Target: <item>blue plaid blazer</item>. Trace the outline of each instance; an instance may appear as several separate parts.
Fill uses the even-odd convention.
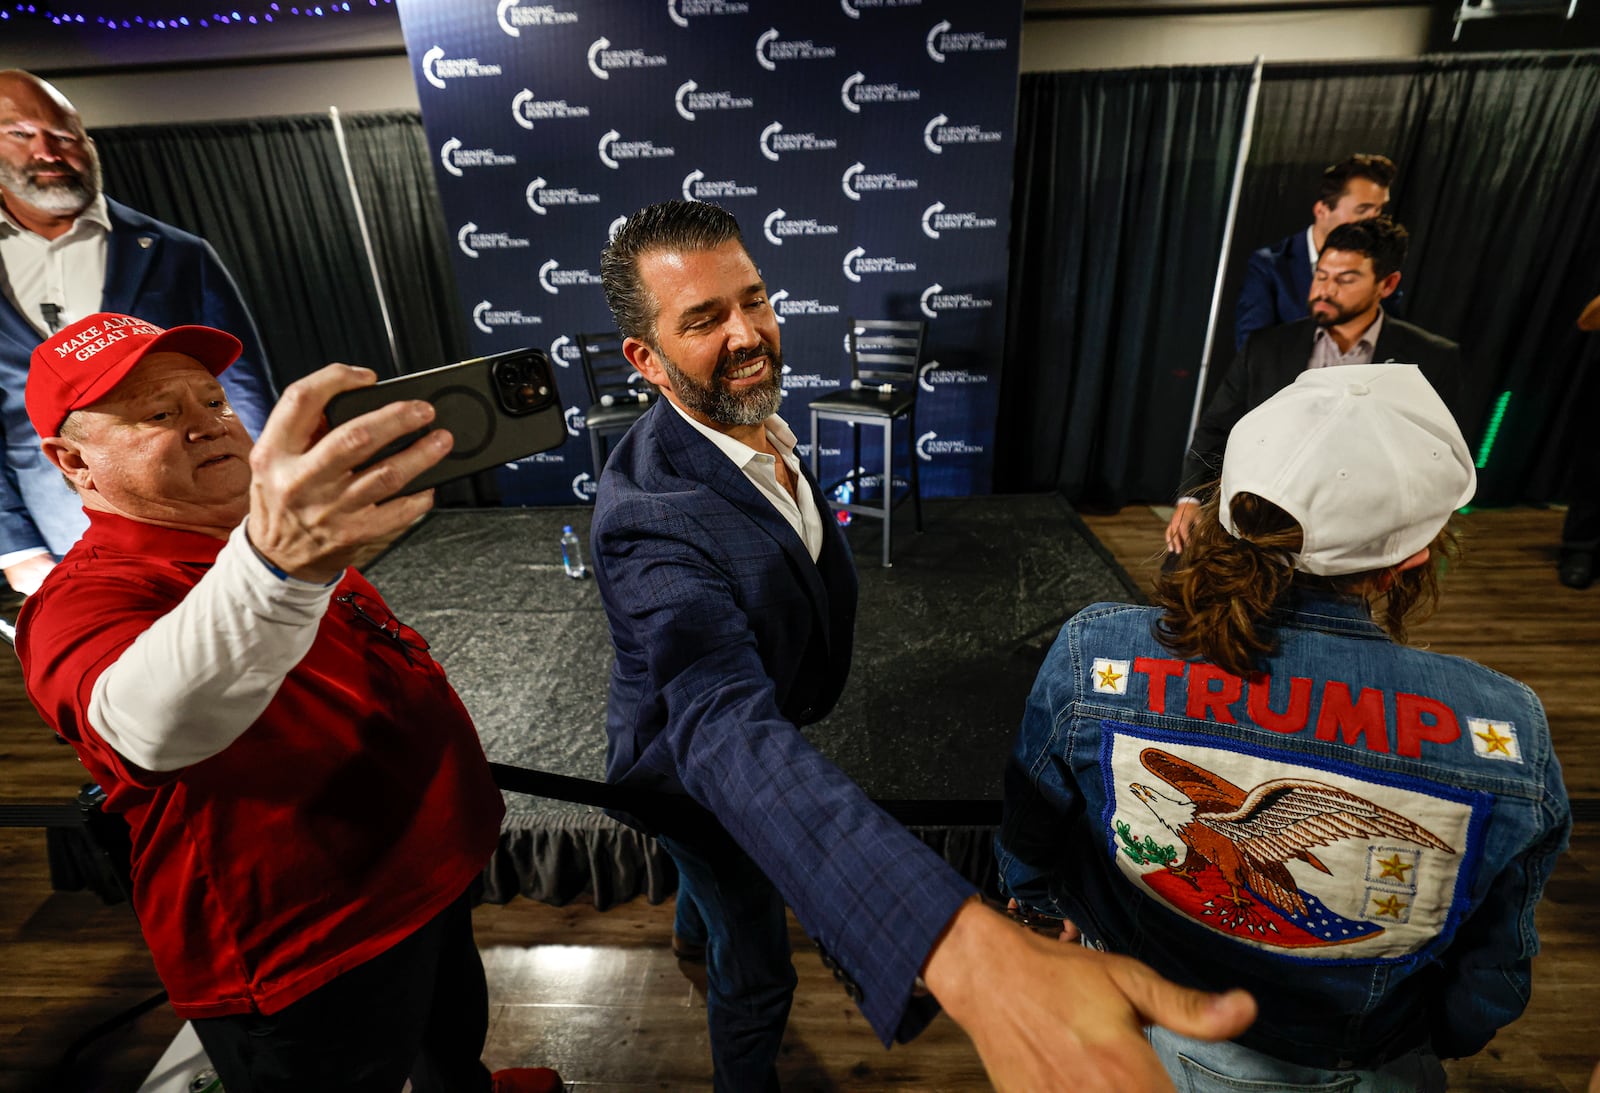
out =
[[[974,887],[870,801],[853,781],[808,743],[797,727],[831,711],[846,685],[858,588],[849,550],[835,524],[825,519],[824,545],[815,564],[797,534],[736,466],[671,407],[658,402],[632,427],[610,456],[599,485],[592,535],[597,580],[615,648],[607,711],[609,781],[684,795],[681,815],[650,824],[677,837],[704,837],[713,818],[767,873],[808,931],[857,987],[857,1003],[882,1040],[910,1039],[933,1017],[932,1000],[912,997],[913,983],[942,929]],[[881,732],[905,734],[908,751],[915,747],[914,726],[883,725]],[[805,482],[825,516],[830,510],[808,473]]]

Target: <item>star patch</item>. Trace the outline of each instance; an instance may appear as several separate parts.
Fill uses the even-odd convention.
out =
[[[1131,662],[1124,660],[1113,660],[1102,658],[1096,658],[1091,669],[1091,679],[1093,691],[1102,694],[1125,695],[1127,691],[1127,681]]]
[[[1411,901],[1406,895],[1369,889],[1367,895],[1368,902],[1366,917],[1373,922],[1389,921],[1405,924],[1410,918]]]
[[[1522,758],[1514,724],[1510,722],[1468,718],[1467,724],[1475,754],[1481,757],[1521,763]]]
[[[1416,870],[1421,856],[1419,851],[1389,846],[1372,845],[1368,849],[1366,880],[1374,883],[1402,887],[1410,891],[1416,891]]]

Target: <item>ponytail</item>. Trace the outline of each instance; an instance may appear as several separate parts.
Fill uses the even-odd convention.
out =
[[[1267,621],[1292,584],[1363,597],[1372,608],[1381,600],[1380,623],[1394,641],[1406,643],[1409,624],[1424,620],[1438,607],[1440,570],[1459,559],[1459,542],[1449,526],[1442,527],[1430,545],[1429,560],[1404,572],[1391,568],[1326,578],[1294,570],[1292,558],[1303,547],[1303,533],[1298,523],[1276,504],[1242,491],[1233,498],[1231,516],[1237,535],[1229,533],[1218,520],[1218,493],[1214,489],[1199,514],[1178,567],[1158,577],[1151,600],[1165,612],[1156,627],[1160,642],[1186,658],[1202,658],[1240,677],[1260,672],[1263,660],[1275,651],[1275,638]]]
[[[1281,509],[1251,494],[1237,494],[1233,502],[1233,517],[1240,537],[1229,534],[1217,520],[1218,491],[1213,490],[1204,504],[1176,569],[1157,578],[1152,601],[1165,612],[1157,627],[1160,642],[1186,658],[1202,658],[1242,677],[1256,673],[1260,661],[1274,650],[1272,635],[1262,632],[1267,619],[1296,576],[1290,556],[1301,548],[1304,538],[1298,524]]]

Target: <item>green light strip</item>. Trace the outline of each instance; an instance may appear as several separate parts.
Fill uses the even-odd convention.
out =
[[[1476,468],[1481,470],[1486,466],[1504,416],[1512,391],[1501,392],[1493,411],[1475,462]]]

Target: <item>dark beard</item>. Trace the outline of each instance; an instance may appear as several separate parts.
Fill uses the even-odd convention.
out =
[[[1340,309],[1329,301],[1314,301],[1312,305],[1312,316],[1318,326],[1324,328],[1340,325],[1354,318],[1363,309],[1351,310]],[[1315,311],[1315,303],[1323,303],[1334,308],[1333,313],[1329,314]]]
[[[747,426],[759,424],[777,412],[781,399],[781,358],[776,348],[764,344],[760,347],[728,354],[720,360],[709,384],[702,384],[682,372],[664,353],[660,354],[663,366],[683,407],[723,426]],[[762,355],[768,359],[768,374],[761,384],[736,392],[726,386],[726,375]]]

